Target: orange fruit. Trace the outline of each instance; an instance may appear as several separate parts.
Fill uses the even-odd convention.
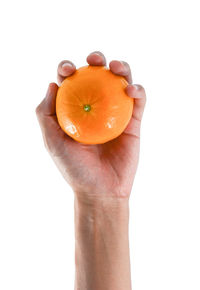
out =
[[[65,133],[72,137],[76,141],[87,144],[99,144],[104,143],[117,137],[124,131],[131,117],[133,108],[133,99],[128,96],[125,92],[125,88],[128,84],[124,77],[113,74],[109,69],[103,66],[91,66],[89,65],[78,69],[73,75],[66,78],[62,83],[58,91],[56,101],[56,113],[59,124]]]

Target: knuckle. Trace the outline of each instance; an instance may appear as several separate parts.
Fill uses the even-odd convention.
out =
[[[46,102],[46,98],[44,98],[41,102],[36,108],[35,110],[36,114],[36,115],[41,116],[41,115],[45,115],[45,110]]]

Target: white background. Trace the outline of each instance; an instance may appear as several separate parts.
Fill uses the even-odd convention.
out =
[[[0,7],[1,51],[0,56],[1,108],[0,119],[1,128],[0,223],[0,290],[35,290],[74,289],[74,235],[73,212],[73,193],[59,173],[45,150],[35,114],[35,108],[45,95],[48,83],[56,80],[57,64],[63,59],[69,59],[79,67],[86,64],[86,55],[95,50],[103,51],[109,62],[113,59],[125,60],[131,65],[134,82],[142,84],[146,89],[148,99],[142,126],[141,152],[139,166],[132,193],[130,204],[131,217],[130,224],[130,235],[133,289],[138,290],[200,290],[200,148],[200,94],[199,81],[200,71],[199,16],[198,1],[159,0],[115,1],[58,1],[2,1]]]

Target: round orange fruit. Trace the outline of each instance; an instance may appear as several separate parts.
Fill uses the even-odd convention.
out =
[[[128,84],[124,77],[113,74],[109,69],[103,66],[91,66],[89,65],[78,69],[73,75],[66,78],[62,83],[58,91],[56,101],[56,111],[58,122],[65,133],[72,137],[76,141],[87,144],[101,144],[111,140],[119,136],[125,129],[131,117],[133,108],[133,99],[131,98],[125,93],[125,89]]]

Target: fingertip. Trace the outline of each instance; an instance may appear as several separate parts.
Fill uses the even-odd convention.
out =
[[[56,83],[52,82],[53,83],[49,83],[48,89],[46,94],[46,98],[50,96],[48,95],[51,95],[55,93],[55,91],[56,93],[58,89],[58,85]]]
[[[134,86],[137,90],[138,91],[143,92],[145,95],[145,91],[144,87],[139,84],[134,84]]]
[[[117,60],[113,60],[109,63],[109,67],[112,72],[116,74],[121,74],[121,71],[122,73],[124,68],[123,65],[120,61]]]
[[[128,85],[125,89],[126,94],[130,97],[132,98],[136,98],[135,97],[136,93],[135,95],[137,89],[136,88],[134,85]]]
[[[106,60],[104,54],[99,51],[96,51],[91,53],[87,56],[86,60],[89,65],[99,66],[103,66],[106,65]]]
[[[133,98],[138,99],[146,98],[145,90],[144,89],[141,85],[137,85],[135,84],[133,85],[129,84],[125,89],[125,90],[127,94],[128,95]]]
[[[110,69],[113,73],[121,75],[127,75],[128,69],[126,65],[125,65],[123,61],[113,60],[109,63],[109,65]]]
[[[76,68],[76,67],[71,61],[65,60],[63,62],[62,60],[58,66],[58,75],[63,76],[61,77],[65,77],[69,76],[75,72]]]
[[[41,101],[41,103],[35,108],[36,114],[40,120],[40,121],[44,119],[42,118],[46,116],[51,116],[55,115],[56,109],[56,98],[57,94],[58,86],[56,83],[52,82],[53,83],[49,83],[45,98]]]
[[[58,85],[56,83],[52,82],[50,84],[49,82],[49,87],[52,91],[53,90],[58,88]]]

